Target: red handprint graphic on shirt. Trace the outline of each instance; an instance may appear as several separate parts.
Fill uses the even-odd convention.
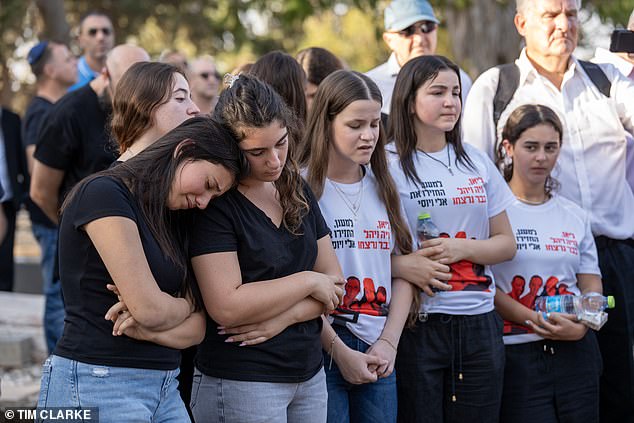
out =
[[[358,278],[351,276],[347,280],[345,287],[345,293],[342,302],[342,308],[349,309],[352,303],[360,291],[360,282]]]
[[[519,301],[520,297],[524,290],[525,282],[524,278],[522,276],[516,275],[513,279],[511,284],[512,288],[511,292],[509,294],[514,300]]]
[[[539,291],[543,284],[543,281],[541,277],[537,275],[531,277],[529,284],[529,291],[526,295],[519,299],[520,303],[526,307],[532,309],[534,308],[535,300],[537,297]]]
[[[361,294],[361,285],[359,278],[355,276],[351,276],[346,279],[345,292],[341,306],[332,314],[336,316],[347,320],[343,315],[351,314],[354,316],[360,313],[363,314],[377,316],[383,316],[387,315],[388,309],[387,304],[387,292],[384,286],[375,287],[374,281],[370,278],[363,278],[363,292]],[[356,317],[354,317],[352,321],[356,322]],[[360,293],[362,298],[357,299]]]
[[[532,276],[528,285],[530,291],[523,296],[521,296],[525,289],[526,281],[521,275],[515,275],[511,283],[511,291],[508,295],[512,298],[530,309],[534,308],[535,299],[537,298],[539,291],[543,284],[543,281],[541,277],[537,275]],[[530,329],[524,326],[505,320],[504,323],[504,335],[513,335],[531,333]]]
[[[461,260],[450,265],[452,276],[448,283],[452,286],[452,290],[448,292],[468,291],[490,292],[490,288],[492,281],[491,277],[485,274],[483,265],[477,264],[467,260]],[[454,236],[456,238],[467,239],[465,231],[460,231]],[[441,233],[440,238],[451,238],[445,233]]]
[[[513,277],[511,285],[512,287],[509,296],[522,304],[532,310],[535,306],[535,301],[538,296],[573,295],[575,294],[568,290],[568,286],[564,283],[560,283],[557,277],[553,276],[549,277],[544,285],[542,277],[538,275],[533,275],[529,282],[529,292],[522,297],[521,295],[525,288],[525,281],[522,276],[517,275]],[[506,321],[504,323],[504,334],[507,335],[511,334],[532,333],[527,327]]]
[[[560,284],[558,278],[552,276],[547,279],[545,292],[546,296],[563,295],[574,295],[573,292],[568,291],[566,284]]]

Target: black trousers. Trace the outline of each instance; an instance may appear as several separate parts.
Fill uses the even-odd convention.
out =
[[[602,423],[634,423],[634,260],[634,240],[614,240],[601,236],[596,238],[600,268],[602,273],[604,295],[611,295],[615,297],[615,308],[608,312],[609,319],[605,326],[597,333],[603,361],[603,373],[600,386],[600,411]]]
[[[419,319],[414,328],[404,330],[399,343],[396,365],[399,423],[497,423],[499,418],[504,370],[505,351],[502,338],[503,322],[496,312],[470,316],[439,314],[430,314]]]
[[[580,341],[550,341],[546,340],[506,346],[506,359],[500,423],[599,423],[599,379],[601,371],[601,359],[595,333],[590,330]]]
[[[2,202],[1,204],[7,220],[7,232],[5,238],[0,245],[0,291],[12,291],[14,283],[14,259],[13,252],[15,236],[16,220],[16,210],[12,201]]]
[[[197,346],[192,346],[181,351],[181,355],[180,372],[178,378],[179,384],[178,388],[182,399],[185,405],[191,420],[194,421],[193,415],[191,410],[190,403],[193,380],[194,365],[194,361],[197,350]]]

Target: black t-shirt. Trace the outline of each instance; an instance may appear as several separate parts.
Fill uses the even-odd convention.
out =
[[[22,124],[22,140],[24,148],[32,145],[36,145],[39,131],[47,113],[49,112],[53,105],[49,100],[39,96],[35,96],[32,100],[27,109]],[[57,227],[28,196],[25,203],[32,222],[52,228]],[[27,176],[27,186],[30,185],[30,176]]]
[[[89,84],[68,94],[54,104],[40,130],[34,157],[47,166],[66,171],[60,192],[60,204],[67,193],[75,184],[85,177],[109,167],[116,157],[113,145],[109,141],[106,130],[107,114],[97,95]]]
[[[330,233],[314,197],[307,187],[305,191],[309,199],[310,211],[303,219],[303,236],[294,236],[282,226],[276,227],[264,212],[257,207],[235,188],[210,204],[206,210],[197,213],[190,234],[190,255],[193,257],[211,253],[236,251],[238,257],[243,284],[279,278],[303,271],[313,270],[317,255],[317,240]],[[320,337],[322,323],[320,318],[292,325],[270,340],[255,346],[240,347],[237,343],[224,343],[228,336],[216,334],[218,325],[208,315],[206,335],[198,350],[196,365],[203,373],[210,376],[234,380],[295,383],[306,381],[315,375],[322,366],[323,358]],[[222,269],[209,269],[211,273]]]
[[[86,363],[110,366],[166,370],[175,369],[179,364],[181,351],[148,342],[135,340],[126,336],[112,336],[113,323],[104,319],[107,310],[118,301],[116,296],[106,288],[106,284],[113,282],[102,260],[84,229],[83,225],[100,218],[111,216],[121,216],[132,219],[137,224],[146,259],[160,290],[174,295],[179,289],[183,275],[162,252],[145,221],[137,201],[123,183],[111,177],[98,177],[85,185],[65,210],[61,218],[59,237],[59,253],[60,273],[65,305],[66,315],[63,335],[53,354]]]

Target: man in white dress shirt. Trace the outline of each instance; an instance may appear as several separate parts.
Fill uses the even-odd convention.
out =
[[[561,184],[561,194],[579,205],[589,213],[593,233],[596,238],[604,286],[604,294],[616,296],[617,307],[609,312],[609,321],[598,334],[604,362],[601,384],[601,419],[605,422],[634,421],[634,239],[634,196],[625,177],[626,133],[634,131],[634,84],[611,65],[599,65],[609,84],[609,97],[603,93],[573,55],[578,39],[579,20],[577,14],[580,6],[577,0],[517,0],[515,24],[519,33],[525,38],[526,46],[515,63],[519,69],[519,83],[514,95],[500,116],[496,127],[493,117],[493,104],[500,73],[498,68],[489,69],[475,81],[467,101],[463,119],[465,140],[480,148],[492,157],[500,142],[499,135],[510,113],[520,105],[528,103],[544,104],[555,110],[565,126],[561,153],[554,174]]]
[[[620,53],[612,52],[605,48],[599,47],[595,50],[595,55],[592,59],[592,62],[600,64],[612,64],[624,75],[634,81],[634,53]],[[627,140],[626,174],[629,185],[634,191],[634,136],[628,133]],[[634,9],[630,16],[627,29],[634,32]]]
[[[437,43],[437,28],[439,23],[430,4],[427,0],[393,0],[384,11],[385,30],[383,39],[392,52],[387,62],[367,72],[367,76],[374,80],[381,92],[383,99],[382,113],[389,114],[393,89],[395,85],[396,78],[402,66],[411,59],[419,56],[435,54]],[[470,77],[461,69],[460,74],[463,104],[466,99],[472,83]]]

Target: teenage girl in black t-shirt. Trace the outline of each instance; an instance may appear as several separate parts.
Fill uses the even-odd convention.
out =
[[[191,92],[187,78],[183,70],[167,63],[153,62],[140,62],[131,66],[122,76],[113,97],[113,112],[111,124],[111,132],[117,144],[120,155],[115,164],[124,162],[138,154],[168,132],[186,120],[198,114],[200,110],[191,99]],[[189,405],[193,373],[193,359],[195,352],[195,345],[182,351],[179,380],[179,389],[184,403]]]
[[[183,249],[185,238],[178,230],[181,216],[176,210],[207,206],[210,200],[228,190],[233,184],[240,168],[240,154],[230,133],[209,119],[193,118],[172,131],[129,161],[85,179],[72,190],[64,204],[60,227],[59,246],[60,273],[66,308],[64,333],[51,357],[44,364],[38,407],[98,407],[100,422],[143,421],[188,421],[189,417],[176,390],[180,349],[197,344],[202,338],[206,324],[190,285],[186,255]]]
[[[198,350],[191,405],[196,421],[226,421],[325,422],[327,396],[320,337],[322,327],[321,314],[338,306],[342,293],[343,280],[328,230],[312,192],[303,182],[288,149],[295,140],[290,137],[294,123],[293,116],[278,94],[268,85],[250,76],[239,75],[220,96],[214,117],[232,130],[248,162],[249,172],[239,182],[238,186],[197,216],[191,232],[192,264],[209,317],[206,335]],[[247,336],[232,335],[237,332]]]

